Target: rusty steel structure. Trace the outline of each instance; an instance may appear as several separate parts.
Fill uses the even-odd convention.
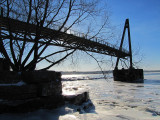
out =
[[[52,41],[50,42],[46,42],[43,40],[41,40],[37,41],[41,44],[45,44],[63,47],[75,49],[80,49],[78,50],[93,52],[108,55],[120,58],[124,58],[132,55],[131,54],[131,53],[124,49],[123,49],[121,45],[120,48],[115,45],[113,45],[99,38],[86,36],[82,33],[76,32],[72,30],[68,29],[70,30],[65,31],[66,28],[65,27],[60,31],[57,30],[56,27],[59,27],[54,24],[54,28],[46,28],[48,27],[38,28],[41,29],[41,38],[44,39],[52,39]],[[14,33],[18,33],[16,32],[23,34],[27,27],[27,34],[29,34],[33,36],[36,36],[36,31],[37,27],[36,25],[24,22],[24,21],[6,17],[3,15],[3,11],[1,11],[0,20],[0,29],[7,32],[10,30]],[[9,36],[3,35],[1,33],[1,38],[3,39],[7,39],[7,37],[9,38]],[[36,42],[28,38],[25,39],[27,42],[31,42],[33,43]],[[17,39],[21,41],[24,39],[19,38]]]

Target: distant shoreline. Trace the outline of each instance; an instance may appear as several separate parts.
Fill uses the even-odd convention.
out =
[[[102,71],[58,71],[60,72],[64,75],[69,74],[102,74]],[[144,70],[144,72],[160,72],[160,70]],[[103,73],[107,74],[108,73],[112,73],[112,71],[103,71]]]

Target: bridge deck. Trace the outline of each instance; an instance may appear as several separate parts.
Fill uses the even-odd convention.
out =
[[[95,39],[90,39],[83,37],[85,36],[80,36],[73,34],[69,34],[65,32],[60,31],[60,32],[57,30],[44,27],[42,28],[38,28],[41,29],[41,33],[40,37],[42,38],[38,42],[42,44],[54,45],[57,46],[70,48],[93,52],[103,54],[117,57],[122,58],[129,56],[129,52],[123,49],[121,50],[119,50],[119,48],[104,41]],[[0,16],[0,24],[1,30],[9,31],[8,30],[9,27],[11,31],[15,33],[24,33],[26,29],[27,30],[27,34],[31,35],[36,36],[36,25],[32,24],[28,24],[25,22],[13,19]],[[48,43],[43,40],[42,39],[48,39],[46,40],[51,39],[52,41]],[[24,39],[28,42],[36,42],[30,39]],[[5,38],[6,36],[1,35],[2,38]],[[24,40],[20,38],[19,38],[19,40]]]

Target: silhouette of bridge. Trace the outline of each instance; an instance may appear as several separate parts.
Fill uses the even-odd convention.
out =
[[[8,17],[4,17],[3,14],[3,10],[1,10],[0,21],[0,36],[1,40],[10,39],[11,36],[12,38],[13,39],[23,41],[25,40],[27,42],[37,43],[37,42],[43,45],[48,45],[48,46],[52,45],[57,46],[69,48],[82,50],[83,51],[88,51],[103,54],[117,57],[116,65],[114,70],[113,71],[114,80],[116,81],[131,82],[143,82],[144,77],[143,76],[143,69],[134,69],[133,65],[132,64],[132,58],[131,39],[130,34],[129,19],[126,19],[122,36],[120,47],[118,47],[107,42],[102,39],[95,37],[89,37],[89,36],[84,34],[84,33],[77,32],[65,27],[61,28],[62,27],[55,24],[52,24],[52,26],[46,27],[40,27],[37,25],[29,23],[23,21],[23,16],[22,19],[15,19],[15,17],[10,18]],[[118,65],[120,58],[124,58],[129,56],[130,60],[130,65],[129,69],[126,69],[118,70]],[[17,33],[27,35],[25,34],[32,36],[37,37],[37,32],[39,32],[39,37],[38,41],[34,41],[33,39],[28,37],[24,38],[19,38],[5,34],[8,32]],[[125,36],[126,29],[128,29],[128,39],[129,51],[123,49],[124,36]],[[3,31],[3,34],[1,34],[1,31]],[[14,12],[13,15],[14,17]]]
[[[88,51],[103,54],[113,56],[120,58],[124,58],[125,57],[130,56],[130,52],[129,52],[121,47],[122,48],[120,48],[115,45],[113,45],[101,39],[96,37],[91,37],[87,36],[86,37],[84,33],[77,32],[70,29],[66,31],[67,28],[65,26],[60,32],[58,29],[60,26],[54,24],[53,27],[53,29],[45,27],[38,28],[41,30],[40,40],[38,42],[42,44],[52,45],[57,46],[69,48],[78,49],[84,51]],[[27,30],[27,34],[29,35],[36,36],[36,33],[37,27],[35,24],[31,24],[26,22],[11,18],[6,17],[5,18],[1,12],[0,19],[0,26],[1,30],[7,31],[11,30],[14,33],[25,33],[26,28]],[[4,35],[0,34],[3,39],[7,39],[7,36],[9,39],[9,36]],[[28,42],[35,42],[34,40],[27,38],[25,40]],[[52,41],[50,42],[48,42],[43,39],[48,39]],[[23,41],[24,39],[18,38],[18,40],[22,40]]]

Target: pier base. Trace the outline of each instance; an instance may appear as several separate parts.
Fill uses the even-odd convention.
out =
[[[64,100],[62,94],[61,74],[61,73],[53,71],[27,71],[23,72],[5,71],[0,71],[0,114],[3,113],[12,113],[27,112],[31,112],[38,109],[51,109],[59,107],[59,106],[64,104]]]
[[[122,69],[120,70],[113,70],[113,73],[114,81],[128,82],[135,83],[143,83],[144,81],[143,69]]]

